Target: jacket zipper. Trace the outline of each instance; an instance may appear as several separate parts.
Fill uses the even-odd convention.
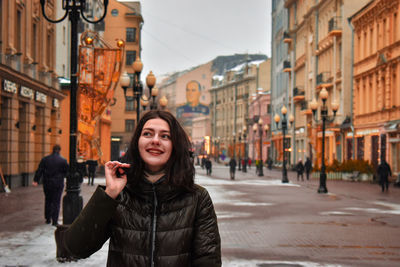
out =
[[[156,228],[157,218],[157,214],[156,214],[158,203],[155,187],[154,183],[152,186],[153,192],[153,213],[152,220],[151,239],[151,267],[154,267],[155,247]]]

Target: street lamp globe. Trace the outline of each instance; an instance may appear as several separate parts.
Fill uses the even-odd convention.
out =
[[[166,107],[168,103],[168,100],[165,95],[164,96],[160,98],[159,102],[162,109]]]
[[[140,74],[143,68],[143,64],[140,59],[141,58],[137,57],[133,64],[133,69],[135,73]]]
[[[121,87],[128,87],[130,84],[130,78],[126,71],[121,75],[120,79],[120,83]]]
[[[287,113],[287,109],[286,106],[283,106],[281,109],[281,113],[284,115],[288,114]]]
[[[149,101],[147,96],[145,95],[143,95],[140,100],[141,107],[142,105],[145,110],[148,105]]]
[[[263,123],[263,120],[260,118],[258,121],[258,123],[261,127]]]
[[[324,101],[327,100],[328,96],[328,90],[327,92],[326,88],[324,88],[320,91],[320,95],[319,93],[321,99]]]
[[[295,119],[293,115],[294,114],[290,114],[289,119],[290,124],[292,124],[293,123]]]
[[[277,114],[275,114],[274,119],[274,120],[276,123],[277,124],[278,124],[280,120],[280,116]]]
[[[254,133],[255,132],[257,131],[257,125],[255,122],[252,127]]]
[[[151,92],[151,96],[155,98],[156,96],[157,98],[158,92],[158,87],[154,87]]]
[[[265,126],[264,124],[264,131],[267,133],[269,131],[269,127],[267,123]]]
[[[331,107],[334,113],[336,113],[337,112],[339,107],[339,104],[336,100],[331,103]]]
[[[149,71],[151,72],[147,75],[146,79],[146,83],[149,88],[153,88],[156,83],[156,78],[152,71]]]
[[[313,112],[315,112],[317,110],[318,106],[318,104],[315,98],[313,98],[313,99],[310,103],[310,107]]]

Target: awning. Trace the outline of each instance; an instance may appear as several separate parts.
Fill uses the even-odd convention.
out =
[[[397,121],[393,121],[385,123],[384,127],[387,133],[388,132],[396,132],[400,130],[400,122],[398,119]]]

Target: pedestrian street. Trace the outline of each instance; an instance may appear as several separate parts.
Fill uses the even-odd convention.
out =
[[[398,231],[400,224],[400,189],[391,186],[388,193],[382,193],[376,184],[327,180],[328,194],[317,194],[319,179],[300,182],[296,181],[295,173],[288,172],[290,183],[281,184],[281,171],[277,169],[269,170],[265,168],[263,177],[256,176],[254,166],[245,173],[237,170],[235,180],[229,180],[229,167],[213,163],[212,175],[206,176],[206,170],[196,166],[196,182],[206,187],[212,198],[216,209],[221,237],[223,266],[345,266],[398,266],[400,262],[400,241]],[[54,227],[36,222],[31,227],[21,226],[22,230],[15,232],[2,225],[14,223],[17,228],[20,223],[21,217],[11,213],[5,219],[0,219],[0,229],[9,229],[0,231],[0,266],[105,266],[107,257],[108,243],[99,251],[89,258],[69,263],[58,263],[55,258],[56,252],[54,237]],[[24,190],[31,190],[31,194],[36,195],[37,203],[31,204],[35,212],[29,216],[43,217],[43,202],[41,189],[29,187],[16,190],[9,194],[20,194]],[[81,187],[85,204],[95,188],[85,183]],[[95,184],[104,184],[104,178],[95,178]],[[21,212],[29,209],[29,203],[14,213]],[[14,202],[15,196],[1,198],[2,203],[8,199]]]

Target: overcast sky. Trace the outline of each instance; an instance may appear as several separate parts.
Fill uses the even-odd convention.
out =
[[[151,70],[157,75],[163,74],[174,71],[178,71],[206,63],[220,55],[231,55],[237,53],[261,53],[270,56],[271,22],[271,0],[141,0],[144,23],[142,31],[142,59],[144,66],[143,72],[144,76]]]

